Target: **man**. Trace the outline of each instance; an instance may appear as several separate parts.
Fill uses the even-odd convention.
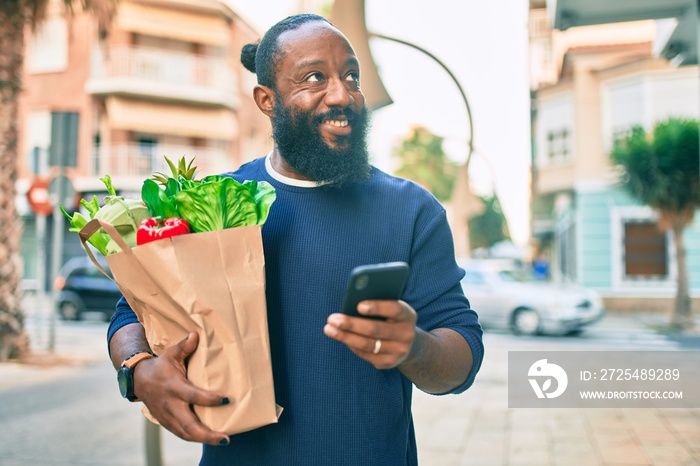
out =
[[[410,409],[413,384],[431,394],[458,393],[471,386],[483,356],[481,329],[459,284],[463,273],[455,264],[452,239],[443,208],[428,192],[411,182],[390,176],[369,165],[366,144],[367,113],[360,85],[360,68],[353,49],[345,37],[326,20],[316,15],[299,15],[283,20],[268,31],[258,45],[250,44],[242,52],[242,62],[259,77],[253,96],[260,110],[271,119],[275,146],[270,155],[247,164],[229,176],[268,181],[277,189],[277,199],[262,230],[265,254],[268,316],[276,400],[285,409],[277,423],[230,437],[201,425],[192,412],[191,405],[214,406],[231,402],[224,393],[210,393],[191,385],[185,378],[186,359],[197,347],[196,333],[154,358],[144,357],[133,369],[134,392],[161,424],[184,439],[204,443],[202,464],[268,465],[377,464],[416,465],[416,446]],[[382,321],[338,314],[349,272],[354,266],[391,261],[407,261],[412,268],[402,301],[366,301],[357,306],[360,314],[386,317]],[[142,327],[122,299],[109,330],[111,357],[116,368],[127,358],[150,351]]]

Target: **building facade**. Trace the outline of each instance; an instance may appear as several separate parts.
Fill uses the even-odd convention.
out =
[[[698,66],[694,65],[675,66],[657,53],[664,26],[652,20],[618,24],[575,27],[564,32],[551,29],[547,39],[531,40],[531,47],[549,51],[550,55],[533,62],[532,84],[533,106],[533,149],[532,236],[551,263],[554,279],[575,282],[600,291],[610,310],[670,310],[676,290],[675,252],[671,234],[658,230],[656,212],[632,199],[620,186],[620,174],[610,165],[609,156],[615,139],[625,135],[635,124],[650,129],[659,121],[672,117],[698,118],[700,95]],[[700,298],[700,224],[697,220],[685,233],[691,296]],[[531,32],[534,20],[546,21],[551,17],[541,3],[531,10]]]
[[[36,217],[28,207],[25,195],[33,179],[39,176],[55,176],[61,165],[78,196],[105,195],[100,177],[109,173],[119,193],[139,198],[142,181],[158,170],[168,173],[164,159],[194,158],[202,176],[231,170],[271,149],[269,120],[260,113],[252,99],[255,76],[242,67],[239,58],[242,45],[259,39],[259,34],[225,2],[212,0],[122,0],[107,36],[103,41],[95,21],[88,13],[79,11],[67,18],[58,1],[52,1],[47,21],[37,33],[28,32],[19,120],[19,178],[17,185],[19,211],[24,221],[23,254],[27,284],[36,278],[37,248]],[[65,238],[64,259],[80,253],[76,235],[70,234]],[[48,219],[49,239],[52,221]]]

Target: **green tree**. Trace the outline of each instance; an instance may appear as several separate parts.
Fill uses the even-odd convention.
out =
[[[472,249],[483,248],[488,249],[493,245],[503,240],[510,239],[509,231],[507,221],[501,208],[500,203],[496,195],[488,197],[482,197],[484,209],[481,213],[473,216],[468,220],[470,244]]]
[[[393,156],[399,159],[403,165],[395,172],[399,176],[415,181],[430,191],[439,201],[443,202],[450,199],[455,183],[458,166],[447,158],[442,146],[443,138],[432,134],[426,127],[417,126],[412,129],[411,134],[402,141],[393,151]]]
[[[612,163],[622,170],[622,185],[633,197],[657,211],[659,218],[658,224],[662,232],[671,230],[676,248],[677,278],[677,289],[674,308],[671,318],[671,326],[682,329],[692,327],[693,323],[691,303],[689,293],[689,281],[683,232],[693,221],[695,212],[700,205],[699,143],[698,120],[672,118],[656,124],[650,134],[640,127],[635,127],[627,137],[619,139],[615,144],[611,154]]]
[[[18,175],[18,118],[19,96],[22,89],[21,79],[25,52],[25,30],[28,26],[35,32],[40,26],[48,11],[50,0],[5,0],[0,3],[0,226],[0,361],[19,356],[29,348],[29,341],[24,328],[20,283],[21,277],[20,242],[22,226],[15,207],[15,185]],[[101,33],[105,33],[116,10],[118,0],[83,0],[79,1],[63,0],[62,4],[68,13],[72,13],[74,5],[90,11],[96,16]]]

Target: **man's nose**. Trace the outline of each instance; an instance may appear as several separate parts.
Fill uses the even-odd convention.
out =
[[[347,107],[355,100],[341,78],[335,78],[329,80],[324,101],[328,107]]]

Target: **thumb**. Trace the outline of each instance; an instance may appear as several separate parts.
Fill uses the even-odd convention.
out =
[[[184,361],[188,357],[195,351],[198,345],[198,334],[195,332],[190,332],[184,340],[177,344],[178,353],[176,357]]]

